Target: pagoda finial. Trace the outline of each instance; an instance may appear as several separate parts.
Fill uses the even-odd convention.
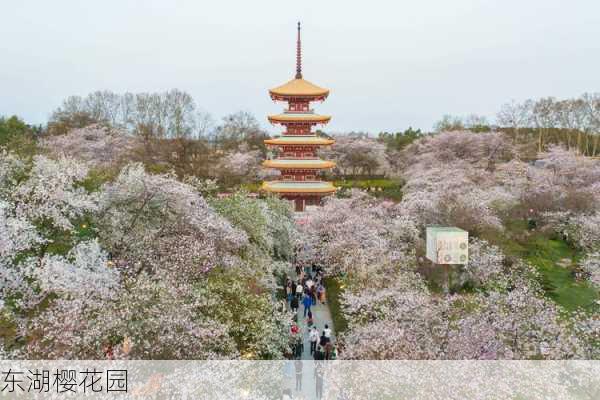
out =
[[[296,66],[296,73],[295,78],[298,79],[302,79],[301,57],[301,49],[300,28],[301,30],[300,22],[298,22],[297,29],[297,45]]]

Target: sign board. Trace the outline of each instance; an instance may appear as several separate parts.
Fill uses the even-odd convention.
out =
[[[456,227],[426,227],[426,234],[427,250],[426,254],[427,258],[436,264],[468,264],[468,232]]]

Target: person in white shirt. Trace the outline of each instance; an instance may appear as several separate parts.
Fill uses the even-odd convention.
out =
[[[317,329],[313,326],[309,333],[310,345],[311,345],[310,349],[310,353],[311,355],[316,351],[316,347],[319,339],[319,333]]]
[[[303,287],[301,283],[299,282],[296,287],[296,296],[300,298],[302,297],[303,291]]]
[[[323,335],[328,339],[332,338],[331,337],[331,332],[332,332],[330,328],[329,328],[327,324],[326,324],[323,331]]]

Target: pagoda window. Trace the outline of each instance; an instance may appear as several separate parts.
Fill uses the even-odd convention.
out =
[[[290,181],[294,180],[293,177],[294,179],[293,175],[283,175],[283,180],[286,181]]]
[[[304,112],[308,111],[309,104],[304,102],[302,103],[290,103],[289,106],[289,110],[291,111]]]
[[[296,153],[294,152],[285,152],[284,155],[286,157],[295,157],[296,155]]]
[[[306,175],[305,178],[307,180],[316,180],[315,177],[315,175]]]
[[[313,157],[313,153],[311,152],[304,152],[303,155],[304,158],[311,158]]]

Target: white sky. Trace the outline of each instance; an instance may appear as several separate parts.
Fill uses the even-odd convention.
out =
[[[159,91],[176,88],[190,92],[201,108],[212,113],[216,119],[236,110],[252,111],[270,132],[279,131],[266,123],[266,114],[279,112],[283,105],[271,103],[266,90],[294,77],[296,21],[303,21],[303,77],[332,91],[328,101],[315,107],[319,112],[334,115],[325,131],[365,130],[371,132],[402,130],[410,126],[428,129],[445,113],[460,115],[475,113],[493,117],[503,102],[544,96],[569,97],[600,90],[600,0],[388,0],[209,1],[195,0],[0,0],[0,115],[17,114],[30,123],[45,123],[51,111],[68,95],[83,95],[102,88],[118,92]]]

